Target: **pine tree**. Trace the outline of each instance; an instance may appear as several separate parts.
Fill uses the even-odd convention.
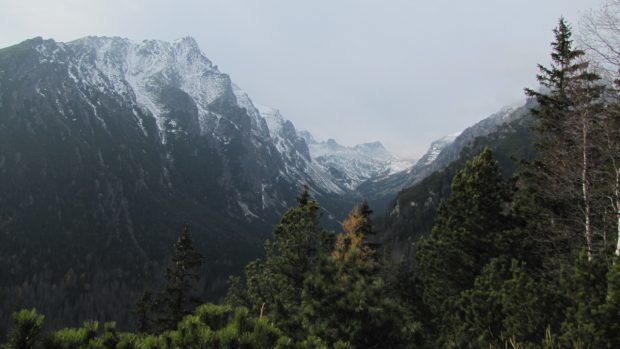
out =
[[[5,349],[30,349],[35,348],[40,339],[44,320],[44,316],[37,313],[35,309],[23,310],[13,314],[13,321],[7,336],[7,342],[0,348]]]
[[[340,340],[356,348],[400,347],[405,348],[413,346],[418,323],[411,318],[410,314],[396,299],[392,298],[384,280],[380,276],[376,259],[377,252],[367,242],[366,232],[374,232],[369,218],[370,212],[366,204],[361,204],[353,209],[343,223],[344,232],[338,236],[333,252],[323,258],[312,273],[305,280],[302,298],[303,327],[307,329],[310,335],[320,338],[327,343],[327,347],[334,347]]]
[[[438,322],[446,326],[454,310],[454,305],[461,292],[473,287],[475,278],[492,258],[505,254],[510,255],[513,249],[518,249],[518,243],[507,231],[512,228],[512,221],[506,204],[511,200],[511,192],[508,185],[504,182],[499,165],[492,157],[491,151],[486,149],[473,159],[467,162],[463,170],[457,173],[451,184],[452,193],[448,200],[440,207],[431,236],[421,242],[417,252],[417,262],[418,276],[422,282],[423,298]]]
[[[234,307],[243,306],[247,306],[247,298],[241,277],[237,276],[229,276],[227,284],[228,284],[228,290],[224,300],[223,304]]]
[[[136,330],[140,333],[150,333],[154,330],[153,325],[153,315],[155,303],[155,296],[150,290],[146,289],[143,293],[141,297],[136,304],[135,309],[131,312],[134,319],[134,326]]]
[[[102,343],[96,343],[100,327],[98,321],[85,321],[81,328],[65,328],[53,333],[45,338],[43,347],[47,349],[70,349],[93,348],[99,348],[103,346]]]
[[[615,348],[620,347],[620,258],[615,257],[609,268],[607,276],[607,287],[605,300],[605,304],[601,310],[604,315],[604,324],[605,338],[607,338],[611,347]]]
[[[540,92],[530,89],[526,89],[526,94],[536,99],[540,107],[531,111],[538,117],[537,131],[547,136],[541,139],[539,146],[542,150],[547,147],[556,148],[568,144],[571,140],[564,139],[563,126],[572,103],[568,95],[569,84],[579,66],[578,59],[585,54],[582,50],[573,49],[572,32],[564,18],[560,18],[558,25],[553,31],[555,39],[552,43],[552,51],[551,55],[552,61],[550,69],[540,64],[538,66],[540,72],[537,76],[538,81],[546,91]]]
[[[555,40],[552,44],[552,62],[549,68],[539,65],[538,81],[544,89],[540,92],[526,88],[526,93],[538,101],[538,107],[533,110],[537,124],[539,158],[522,171],[521,186],[530,188],[528,203],[520,205],[528,212],[523,214],[529,217],[530,227],[534,235],[547,236],[547,248],[563,253],[586,246],[590,259],[597,249],[595,238],[603,235],[601,210],[603,194],[597,185],[601,167],[600,143],[603,138],[601,125],[602,113],[601,97],[604,87],[597,82],[600,78],[589,70],[589,64],[583,51],[573,47],[571,28],[562,17],[554,31]]]
[[[499,257],[491,259],[477,277],[473,288],[462,292],[456,303],[458,311],[454,313],[454,326],[451,340],[455,342],[457,347],[505,347],[511,340],[534,347],[543,340],[545,329],[549,326],[553,327],[554,334],[559,328],[559,323],[562,319],[565,303],[561,302],[561,298],[555,284],[550,284],[547,280],[539,279],[526,264],[517,260],[503,257]]]
[[[567,347],[582,347],[605,348],[609,338],[605,337],[605,328],[608,326],[603,309],[607,295],[607,284],[608,264],[606,260],[599,255],[592,259],[584,250],[564,272],[561,278],[559,287],[566,298],[567,304],[565,311],[565,317],[561,325],[561,331],[560,342]]]
[[[259,314],[269,316],[281,328],[291,335],[295,337],[300,335],[299,307],[301,302],[301,295],[305,279],[316,266],[321,256],[329,253],[333,245],[333,239],[330,233],[321,228],[319,224],[319,217],[320,209],[318,203],[310,198],[309,189],[306,185],[298,200],[298,206],[288,210],[274,230],[272,239],[264,243],[266,259],[252,262],[246,267],[246,295],[252,310]]]
[[[181,234],[174,245],[175,250],[172,259],[172,264],[166,270],[166,284],[164,289],[157,297],[155,303],[155,318],[156,326],[159,331],[173,329],[176,325],[185,315],[190,314],[193,309],[199,302],[195,296],[195,284],[199,279],[198,270],[203,261],[203,256],[194,250],[190,232],[189,226],[185,226]]]

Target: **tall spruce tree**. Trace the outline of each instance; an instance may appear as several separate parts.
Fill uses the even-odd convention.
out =
[[[194,249],[189,226],[186,225],[174,245],[174,252],[170,266],[166,269],[164,289],[156,294],[152,293],[146,289],[133,312],[135,326],[139,332],[156,333],[174,329],[183,317],[191,313],[200,302],[196,295],[195,285],[199,279],[198,270],[202,264],[204,257]]]
[[[269,316],[281,328],[294,337],[301,335],[299,312],[302,291],[305,279],[316,266],[321,256],[329,253],[333,245],[333,236],[324,230],[319,224],[320,210],[318,203],[310,198],[309,189],[306,185],[298,199],[298,206],[290,209],[284,214],[280,222],[275,228],[273,234],[273,239],[265,242],[265,259],[252,262],[246,267],[246,297],[253,311],[259,314]]]
[[[562,17],[554,31],[555,39],[552,43],[551,64],[549,68],[539,65],[540,73],[537,77],[543,90],[537,91],[526,89],[526,93],[539,103],[533,112],[537,120],[536,130],[539,136],[538,141],[539,158],[527,166],[521,175],[521,186],[528,187],[527,204],[520,202],[530,223],[528,229],[545,245],[544,249],[563,254],[585,247],[590,257],[605,246],[600,247],[596,239],[606,234],[604,224],[605,220],[602,211],[604,192],[599,184],[602,157],[600,153],[602,134],[601,122],[603,118],[601,97],[604,89],[598,82],[599,76],[590,71],[584,51],[574,48],[570,27]]]
[[[155,295],[148,289],[146,289],[136,304],[135,308],[132,310],[132,314],[134,322],[134,326],[137,332],[142,333],[146,333],[154,331],[154,317]]]
[[[455,303],[461,292],[473,287],[475,278],[492,258],[505,254],[510,255],[513,249],[518,249],[515,242],[507,231],[512,228],[512,221],[508,211],[508,204],[511,199],[511,190],[503,179],[498,162],[492,159],[492,152],[487,148],[474,158],[466,163],[465,167],[454,177],[451,187],[452,193],[448,200],[439,209],[431,235],[420,243],[417,253],[418,276],[422,283],[424,301],[442,326],[447,325],[455,309]]]

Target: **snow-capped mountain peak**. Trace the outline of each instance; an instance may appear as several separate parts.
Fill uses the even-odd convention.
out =
[[[210,61],[192,37],[185,37],[169,42],[158,40],[135,41],[118,37],[87,37],[64,44],[40,39],[37,48],[42,60],[49,62],[62,62],[68,74],[78,87],[82,99],[91,106],[97,117],[98,105],[91,102],[92,90],[115,96],[132,107],[135,120],[145,134],[154,133],[165,146],[170,134],[181,132],[211,136],[226,147],[231,141],[231,129],[250,135],[248,139],[257,149],[270,143],[284,163],[283,176],[299,184],[315,183],[317,188],[325,192],[354,193],[357,187],[365,181],[382,177],[404,170],[412,166],[412,161],[402,160],[390,154],[380,142],[371,142],[350,146],[341,145],[335,139],[319,142],[308,132],[297,132],[292,122],[286,120],[278,109],[257,105],[241,88],[236,85]],[[189,113],[183,120],[178,119],[176,108],[180,102]],[[155,120],[156,130],[148,129],[146,117]],[[230,109],[230,104],[234,106],[243,112],[236,112]],[[104,118],[99,118],[101,123],[105,124]]]
[[[432,142],[427,151],[421,158],[417,164],[423,165],[427,165],[431,163],[436,159],[443,149],[453,143],[455,139],[459,136],[461,132],[457,132],[443,137],[439,139]]]
[[[171,42],[156,40],[135,41],[117,37],[98,37],[90,36],[57,46],[73,52],[66,66],[69,74],[76,83],[84,88],[93,87],[104,93],[115,94],[130,103],[136,103],[139,108],[153,116],[156,120],[162,142],[166,142],[165,131],[170,124],[166,116],[167,111],[161,102],[162,94],[172,87],[188,95],[195,103],[197,110],[198,125],[202,134],[214,128],[218,117],[208,109],[210,104],[228,94],[231,89],[230,79],[226,74],[222,74],[203,53],[194,39],[188,36]],[[46,40],[39,51],[53,56],[54,52],[49,49],[50,41]]]
[[[257,109],[266,122],[269,130],[269,132],[272,138],[277,136],[277,135],[284,127],[285,121],[278,109],[258,104],[255,105]]]
[[[404,170],[413,164],[411,161],[399,159],[388,152],[380,142],[372,142],[359,144],[351,147],[343,146],[333,139],[321,142],[317,142],[308,131],[301,131],[305,139],[309,140],[310,155],[314,161],[320,164],[328,170],[339,182],[342,185],[350,190],[354,190],[363,182],[386,176]]]

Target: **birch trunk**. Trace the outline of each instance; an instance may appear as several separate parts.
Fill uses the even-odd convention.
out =
[[[617,218],[617,240],[616,255],[620,257],[620,169],[617,169],[616,171],[615,196],[615,207]]]
[[[588,143],[589,141],[588,137],[589,129],[587,111],[582,114],[582,171],[581,175],[582,187],[582,197],[584,208],[584,224],[588,255],[588,259],[592,261],[593,249],[593,235],[591,217],[591,207],[589,174],[588,170],[589,164]]]

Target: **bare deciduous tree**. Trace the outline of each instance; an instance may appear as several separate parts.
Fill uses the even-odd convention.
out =
[[[616,89],[610,89],[607,97],[608,105],[605,111],[606,117],[603,122],[603,137],[604,141],[601,145],[606,159],[605,174],[605,180],[608,184],[608,192],[606,196],[609,206],[609,212],[613,219],[616,230],[616,244],[615,253],[620,257],[620,93],[618,79],[620,75],[620,0],[609,0],[599,9],[590,11],[581,21],[581,44],[587,50],[589,55],[616,80]]]

